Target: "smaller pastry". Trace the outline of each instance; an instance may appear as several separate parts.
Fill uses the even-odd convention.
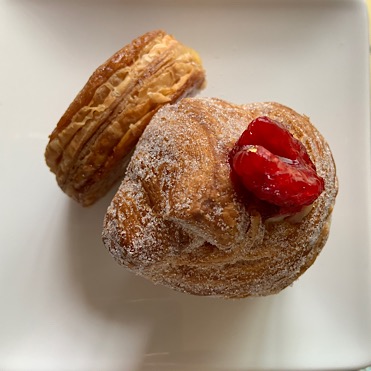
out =
[[[337,193],[337,182],[335,165],[328,143],[306,116],[278,103],[254,103],[242,106],[213,98],[185,98],[176,104],[163,107],[153,118],[140,139],[129,165],[124,179],[105,216],[103,242],[116,261],[137,274],[157,283],[191,294],[231,298],[276,294],[290,285],[312,265],[324,246],[329,234],[331,217]]]
[[[156,30],[142,35],[117,52],[96,70],[63,115],[49,138],[45,153],[46,162],[50,169],[56,176],[57,183],[63,191],[84,206],[91,205],[106,193],[123,174],[131,154],[140,136],[152,117],[163,104],[176,102],[180,98],[194,94],[203,87],[205,80],[205,73],[199,56],[194,50],[183,45],[172,36],[161,30]]]

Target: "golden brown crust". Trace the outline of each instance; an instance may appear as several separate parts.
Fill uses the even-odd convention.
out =
[[[174,105],[163,107],[154,117],[141,138],[130,163],[125,177],[106,214],[102,240],[117,261],[146,278],[184,292],[200,295],[235,297],[267,295],[278,292],[296,280],[315,260],[327,240],[331,214],[337,192],[337,182],[334,162],[326,141],[305,116],[277,103],[261,103],[239,106],[217,99],[197,99],[187,98]],[[325,180],[325,191],[315,202],[311,211],[300,223],[294,224],[284,221],[275,223],[262,221],[258,213],[249,214],[238,198],[231,183],[229,175],[228,152],[251,120],[263,114],[284,124],[293,134],[303,142],[319,173]]]
[[[156,30],[147,33],[137,38],[127,45],[118,51],[105,62],[95,70],[85,85],[68,108],[59,121],[56,127],[50,136],[50,140],[52,140],[69,124],[73,116],[84,106],[88,105],[92,98],[97,88],[107,81],[109,77],[111,77],[114,72],[126,66],[130,66],[138,57],[144,46],[155,39],[157,36],[166,34],[165,32],[160,30]]]
[[[149,32],[136,39],[116,53],[96,70],[62,117],[51,135],[45,154],[46,161],[52,172],[56,174],[57,182],[66,193],[85,206],[90,205],[107,192],[114,182],[123,174],[126,163],[125,159],[129,156],[141,134],[155,112],[166,103],[171,103],[200,89],[204,83],[205,75],[198,55],[191,49],[186,47],[162,30]]]

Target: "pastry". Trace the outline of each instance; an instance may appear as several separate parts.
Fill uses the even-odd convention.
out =
[[[139,37],[117,52],[95,71],[61,118],[51,136],[45,152],[46,163],[56,176],[56,180],[63,191],[84,206],[90,205],[106,193],[117,180],[123,175],[129,158],[141,134],[155,112],[166,103],[172,103],[185,96],[192,95],[204,86],[205,75],[199,56],[195,51],[185,46],[163,31],[151,31]]]
[[[159,110],[148,125],[139,142],[128,166],[127,172],[106,214],[102,236],[104,244],[116,261],[137,274],[157,283],[189,294],[234,298],[275,294],[291,284],[311,266],[326,242],[329,232],[331,216],[337,192],[337,181],[334,161],[328,144],[309,119],[278,103],[257,103],[240,106],[216,98],[186,98],[173,105],[167,105]],[[238,175],[239,162],[247,161],[247,167]],[[246,135],[246,130],[253,121],[259,126]],[[291,185],[287,186],[284,176],[291,176]],[[257,164],[257,172],[249,174],[250,168]],[[294,189],[301,182],[305,183],[301,190]],[[275,184],[268,184],[276,176]],[[264,145],[275,153],[267,151]]]

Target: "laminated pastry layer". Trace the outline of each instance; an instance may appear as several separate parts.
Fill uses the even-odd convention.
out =
[[[114,55],[104,64],[97,69],[61,119],[51,136],[45,155],[48,166],[56,174],[57,182],[65,192],[84,205],[91,204],[108,190],[113,183],[122,175],[126,165],[125,160],[132,151],[138,139],[154,113],[165,103],[174,102],[184,96],[193,94],[202,87],[205,77],[201,62],[196,52],[180,43],[171,36],[162,31],[152,31],[140,37]]]
[[[103,235],[103,241],[116,260],[133,271],[153,281],[181,291],[199,295],[238,297],[266,295],[278,292],[293,282],[312,264],[324,245],[328,237],[331,215],[337,191],[335,166],[327,143],[307,118],[278,103],[259,103],[243,106],[234,105],[219,99],[203,98],[187,98],[174,105],[165,106],[155,115],[143,134],[128,167],[126,175],[106,214]],[[253,118],[263,115],[268,116],[286,126],[293,135],[302,141],[317,169],[318,174],[325,179],[325,190],[315,202],[309,214],[299,223],[291,223],[285,220],[276,223],[263,221],[258,212],[249,212],[236,193],[230,178],[228,155],[234,144]]]

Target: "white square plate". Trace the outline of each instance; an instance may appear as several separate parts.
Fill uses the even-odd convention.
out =
[[[335,369],[361,366],[371,361],[370,147],[369,98],[369,69],[366,6],[364,2],[336,0],[310,1],[206,1],[93,1],[1,0],[0,5],[0,120],[1,217],[0,246],[0,370],[162,370],[181,371],[188,370]],[[140,34],[161,27],[200,52],[207,70],[208,84],[203,96],[217,96],[236,103],[275,100],[308,115],[329,141],[337,164],[340,187],[329,242],[316,262],[294,285],[277,296],[230,301],[184,295],[152,284],[127,272],[116,264],[102,246],[100,238],[102,219],[113,192],[91,208],[84,209],[66,197],[59,189],[43,158],[47,138],[59,118],[95,68],[117,50]]]

